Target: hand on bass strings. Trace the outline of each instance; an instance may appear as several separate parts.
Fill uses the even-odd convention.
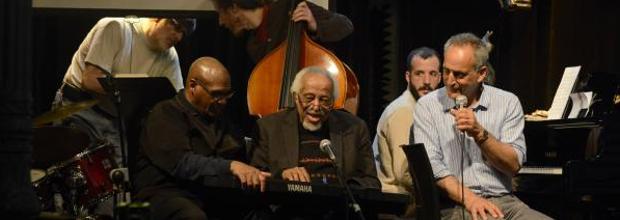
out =
[[[293,21],[297,22],[302,21],[306,21],[308,25],[308,29],[312,32],[316,32],[317,28],[317,23],[312,12],[309,8],[309,7],[305,1],[303,1],[297,5],[291,17]]]

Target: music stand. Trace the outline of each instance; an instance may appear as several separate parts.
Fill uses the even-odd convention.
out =
[[[123,124],[126,133],[121,133],[121,144],[125,139],[128,147],[124,146],[120,146],[125,149],[124,153],[128,153],[124,157],[134,155],[140,132],[140,121],[151,108],[157,103],[163,100],[168,99],[174,96],[176,92],[168,79],[164,77],[124,77],[120,78],[115,77],[111,78],[98,78],[100,83],[112,101],[116,100],[116,108],[120,107],[117,119],[124,120]],[[127,162],[135,158],[123,158],[124,162],[123,166],[128,166]]]
[[[419,143],[417,144],[401,145],[401,147],[404,151],[408,161],[409,169],[413,181],[416,211],[416,219],[440,220],[439,201],[439,195],[428,156],[423,144]]]
[[[141,121],[148,111],[157,103],[163,100],[173,97],[176,93],[169,80],[164,77],[109,77],[103,78],[98,78],[99,82],[105,90],[116,109],[122,154],[122,163],[119,169],[114,169],[110,175],[114,183],[123,182],[120,192],[123,199],[114,198],[114,208],[116,209],[118,200],[131,201],[125,191],[129,185],[129,173],[127,170],[132,168],[135,162],[135,156],[138,150],[139,138],[141,127]],[[117,180],[119,174],[114,172],[118,170],[121,171],[123,181]],[[117,213],[115,209],[115,219]]]

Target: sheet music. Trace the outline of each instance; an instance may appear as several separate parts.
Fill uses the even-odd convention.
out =
[[[581,66],[575,66],[573,67],[566,67],[564,71],[562,79],[557,89],[550,109],[549,108],[548,120],[561,119],[566,108],[569,97],[572,92],[574,86],[578,77]]]
[[[592,100],[593,92],[579,92],[577,93],[572,93],[570,96],[572,103],[572,107],[569,115],[568,116],[569,119],[578,117],[580,112],[584,109],[585,109],[585,114],[589,113],[587,112],[592,102]]]

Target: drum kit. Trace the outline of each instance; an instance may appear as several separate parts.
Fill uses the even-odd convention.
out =
[[[61,120],[77,112],[93,106],[97,101],[86,101],[64,106],[43,114],[34,119],[33,145],[31,179],[33,186],[41,204],[42,211],[46,213],[54,213],[78,217],[86,215],[99,204],[113,196],[113,185],[109,175],[112,170],[118,167],[114,158],[114,147],[108,144],[101,144],[95,147],[88,147],[91,143],[89,136],[84,132],[74,128],[64,127],[52,127],[44,125],[54,121]]]

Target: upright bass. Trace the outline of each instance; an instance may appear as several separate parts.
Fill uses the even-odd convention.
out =
[[[276,112],[282,109],[294,107],[293,97],[289,90],[293,80],[298,71],[303,68],[309,66],[319,66],[325,68],[333,77],[336,80],[335,85],[339,92],[337,97],[334,97],[334,108],[344,109],[356,115],[359,96],[359,85],[356,77],[352,70],[344,63],[337,58],[333,53],[319,45],[310,39],[306,32],[305,22],[295,22],[290,19],[287,31],[287,38],[275,49],[267,54],[256,66],[253,70],[248,82],[247,97],[248,106],[250,114],[260,117]],[[292,0],[290,8],[291,13],[300,1],[298,0]]]

